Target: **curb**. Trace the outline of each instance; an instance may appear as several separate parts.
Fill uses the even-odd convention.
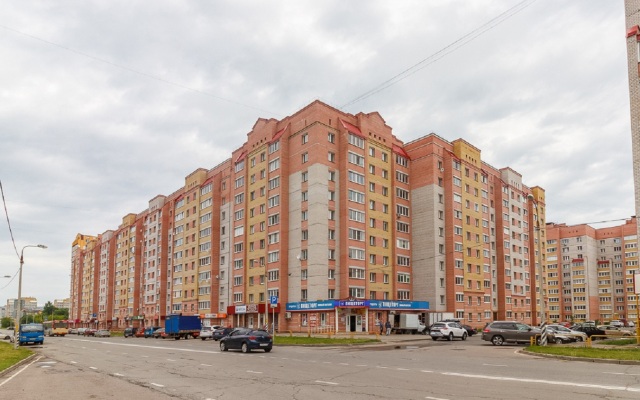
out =
[[[25,364],[29,363],[32,359],[38,355],[37,353],[34,353],[25,358],[26,359],[21,360],[15,364],[10,366],[5,369],[0,371],[0,377],[3,377],[11,372],[19,368]]]
[[[640,365],[640,360],[628,360],[606,359],[594,358],[578,357],[558,355],[539,353],[532,352],[522,349],[517,352],[532,356],[537,356],[547,358],[552,358],[569,361],[576,361],[596,363],[616,364],[623,365]]]

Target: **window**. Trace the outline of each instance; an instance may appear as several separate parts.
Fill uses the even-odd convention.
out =
[[[279,140],[270,144],[268,150],[269,154],[271,154],[278,150],[279,150]]]
[[[348,138],[349,143],[355,146],[363,149],[364,147],[364,140],[362,137],[352,134],[354,133],[349,133]]]
[[[335,143],[335,135],[334,133],[328,132],[328,142],[333,143]]]
[[[301,155],[301,162],[303,163],[307,163],[308,161],[308,153],[306,152]]]
[[[279,169],[280,163],[279,157],[269,162],[268,166],[269,172],[272,172],[278,169]]]
[[[348,155],[348,161],[349,163],[357,165],[361,167],[364,167],[364,157],[361,156],[355,153],[349,152]]]
[[[302,143],[302,144],[306,144],[308,141],[308,133],[304,133],[301,135]]]
[[[335,153],[333,152],[328,152],[328,161],[333,163],[334,161],[335,163]]]
[[[364,185],[365,181],[365,179],[364,175],[351,170],[349,170],[348,173],[348,177],[349,181],[359,184]]]

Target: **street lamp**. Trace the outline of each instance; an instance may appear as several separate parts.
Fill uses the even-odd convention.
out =
[[[23,254],[25,248],[30,247],[36,247],[46,249],[47,246],[40,244],[36,245],[27,245],[22,248],[20,255],[19,281],[18,292],[18,306],[16,312],[17,319],[14,327],[14,348],[17,350],[19,347],[19,331],[21,315],[21,308],[22,310],[21,301],[22,274],[22,268],[24,263]]]

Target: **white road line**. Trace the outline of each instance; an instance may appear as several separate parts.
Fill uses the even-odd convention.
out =
[[[98,368],[92,366],[88,367],[93,370],[97,370]]]
[[[443,398],[431,397],[427,396],[426,398],[425,396],[425,399],[436,400],[450,400],[448,399]]]
[[[209,367],[213,366],[214,365],[206,364],[201,364],[199,365]]]
[[[69,362],[72,364],[76,364],[78,362],[74,361]]]
[[[163,387],[165,386],[157,383],[152,383],[154,382],[150,383],[152,385],[158,387]]]
[[[171,359],[167,359],[167,361],[175,362],[177,360]]]
[[[376,368],[385,369],[389,368],[388,367],[384,366],[376,366]]]
[[[26,365],[15,373],[2,382],[0,382],[0,387],[2,386],[21,373],[30,366],[42,358],[42,356],[40,356],[38,357],[30,363]]]
[[[622,386],[601,385],[559,381],[554,381],[538,379],[515,378],[468,374],[443,372],[442,375],[482,379],[491,380],[508,381],[530,383],[537,383],[550,385],[589,388],[618,391],[635,392],[640,393],[640,388],[630,388]]]
[[[508,365],[502,364],[488,364],[486,363],[481,365],[488,366],[505,367],[509,366]]]
[[[325,361],[324,360],[323,364],[330,364],[333,362]]]
[[[398,367],[400,368],[396,368],[396,370],[401,371],[408,371],[411,369],[402,368]]]
[[[125,375],[118,373],[113,373],[112,375],[115,376],[122,377]]]
[[[158,346],[152,346],[136,344],[124,343],[115,342],[107,341],[95,341],[94,339],[93,343],[98,343],[106,345],[115,346],[135,347],[149,349],[155,349],[175,351],[190,352],[196,353],[211,354],[220,354],[220,351],[209,351],[193,349],[183,348],[174,348]],[[91,341],[86,339],[69,339],[69,341]],[[125,352],[124,355],[129,354]]]
[[[332,382],[316,380],[315,383],[318,383],[332,385],[338,385],[338,383],[334,382]]]
[[[346,363],[339,363],[339,365],[343,365],[347,366],[350,364]]]
[[[365,364],[360,364],[355,366],[359,367],[367,367],[367,365]]]
[[[261,374],[264,372],[257,371],[247,370],[246,372],[248,373]]]
[[[55,364],[58,362],[54,361],[44,361],[42,362],[37,363],[39,364]]]
[[[640,374],[632,374],[624,373],[608,372],[603,372],[603,374],[621,375],[630,376],[640,376]]]

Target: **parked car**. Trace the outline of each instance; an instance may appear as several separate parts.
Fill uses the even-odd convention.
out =
[[[576,341],[580,342],[585,341],[588,337],[586,333],[578,331],[572,330],[562,325],[558,324],[549,324],[548,327],[560,332],[565,335],[568,336],[575,338]]]
[[[482,339],[486,341],[490,341],[494,346],[502,345],[506,342],[517,343],[529,343],[532,337],[539,335],[541,331],[526,324],[510,321],[495,321],[488,324],[483,330]],[[535,342],[539,343],[539,338],[537,338]]]
[[[216,325],[212,326],[203,326],[200,332],[198,338],[199,336],[202,340],[211,339],[213,338],[213,334],[214,330],[220,327],[219,325]]]
[[[589,338],[590,338],[595,335],[604,335],[607,333],[603,330],[598,328],[594,325],[587,324],[584,324],[580,325],[575,325],[572,327],[570,329],[585,333]]]
[[[149,327],[144,330],[144,337],[147,338],[153,337],[153,333],[161,327]]]
[[[577,337],[569,335],[564,332],[554,329],[553,327],[547,326],[547,340],[549,343],[562,344],[575,342]]]
[[[111,335],[109,330],[104,329],[100,329],[95,332],[93,336],[98,337],[110,337]]]
[[[229,327],[219,327],[213,331],[212,338],[216,341],[217,341],[229,335],[233,330],[233,328]]]
[[[69,334],[78,334],[78,329],[76,328],[69,328],[68,333]]]
[[[226,351],[230,349],[240,349],[243,353],[247,353],[255,349],[260,349],[269,352],[272,350],[273,343],[272,336],[267,331],[247,328],[236,328],[227,336],[220,339],[220,351]]]
[[[609,325],[613,327],[617,327],[620,328],[624,327],[624,323],[622,321],[618,320],[614,320],[610,321]]]
[[[125,338],[129,337],[133,337],[138,332],[138,328],[136,327],[127,327],[129,328],[125,328],[123,335]]]
[[[159,338],[163,338],[164,339],[166,337],[165,328],[160,328],[156,330],[155,330],[152,335],[155,339]]]
[[[476,329],[470,326],[470,325],[463,324],[461,325],[467,332],[468,336],[472,336],[476,334],[477,333]]]
[[[144,329],[140,328],[138,328],[134,334],[135,337],[144,337]]]
[[[467,330],[462,327],[461,325],[456,322],[435,322],[430,328],[429,334],[433,340],[437,340],[441,338],[445,338],[451,341],[455,338],[459,338],[463,340],[466,340],[468,336]]]
[[[84,335],[84,332],[89,328],[82,327],[77,329],[77,334],[80,335]]]
[[[92,328],[86,328],[83,333],[84,336],[94,336],[97,330]]]

